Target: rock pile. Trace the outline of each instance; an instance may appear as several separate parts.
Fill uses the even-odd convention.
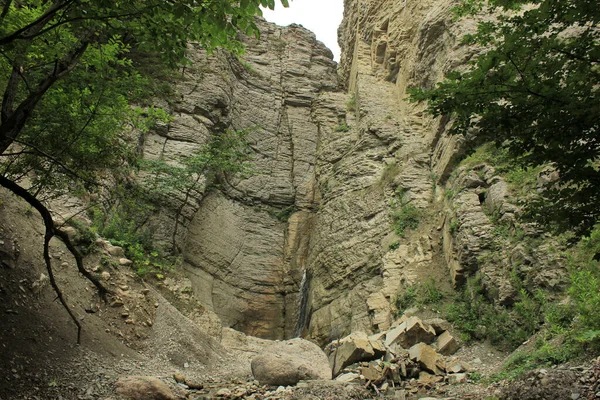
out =
[[[472,368],[466,363],[450,358],[459,348],[457,340],[447,331],[448,323],[440,319],[423,321],[417,317],[404,315],[390,330],[369,336],[361,332],[357,332],[328,345],[325,350],[329,357],[330,363],[336,380],[346,382],[362,381],[366,387],[370,387],[378,393],[389,395],[417,393],[421,388],[430,387],[437,383],[445,382],[451,384],[467,382],[467,372]]]

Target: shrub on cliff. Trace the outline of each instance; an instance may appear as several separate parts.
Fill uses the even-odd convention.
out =
[[[464,0],[457,10],[460,15],[482,13],[495,13],[496,19],[482,18],[476,33],[465,37],[465,42],[485,49],[472,63],[470,69],[465,73],[453,72],[433,90],[414,88],[408,92],[414,101],[427,100],[432,115],[451,115],[453,119],[452,132],[464,134],[476,128],[479,141],[495,141],[526,166],[553,164],[560,176],[560,184],[548,187],[541,200],[529,208],[531,215],[558,228],[574,228],[580,233],[588,233],[600,216],[600,67],[600,9],[596,1],[584,0],[565,1],[557,0],[491,0],[487,3],[477,0]]]

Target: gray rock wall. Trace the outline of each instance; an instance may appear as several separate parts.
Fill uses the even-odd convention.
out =
[[[224,324],[249,334],[267,338],[291,337],[296,328],[299,286],[306,258],[308,232],[316,205],[315,194],[315,174],[316,152],[320,134],[318,125],[312,119],[312,107],[322,90],[336,91],[338,87],[335,63],[330,52],[308,30],[294,25],[284,28],[261,22],[261,40],[246,38],[247,52],[240,57],[219,53],[209,56],[199,49],[193,52],[193,65],[185,71],[183,79],[176,87],[178,99],[171,107],[175,118],[171,124],[146,136],[143,149],[146,157],[176,161],[178,157],[188,155],[208,140],[211,134],[227,129],[257,128],[250,134],[249,141],[254,152],[253,168],[256,173],[246,180],[226,179],[219,191],[198,194],[185,208],[176,238],[198,298],[221,318]],[[169,241],[173,233],[175,207],[182,199],[166,200],[174,206],[163,209],[155,236],[157,240]],[[281,218],[284,210],[294,211],[288,221]]]

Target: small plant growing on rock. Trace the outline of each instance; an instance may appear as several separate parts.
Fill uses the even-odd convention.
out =
[[[346,102],[346,109],[349,111],[356,111],[356,98],[354,94],[352,94],[348,100]]]
[[[395,250],[399,248],[400,247],[400,243],[397,241],[395,241],[389,244],[389,250]]]
[[[396,205],[391,215],[393,221],[392,226],[393,231],[400,237],[405,237],[406,230],[411,229],[415,229],[418,227],[420,219],[420,213],[418,209],[412,204],[408,202],[403,202],[399,205]]]
[[[349,126],[345,123],[341,123],[337,125],[334,130],[336,131],[334,132],[347,132],[350,130]]]

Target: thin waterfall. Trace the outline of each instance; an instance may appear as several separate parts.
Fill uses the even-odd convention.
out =
[[[299,298],[299,308],[297,324],[295,337],[301,337],[302,332],[305,328],[308,321],[308,314],[307,310],[308,306],[308,297],[310,285],[310,279],[308,275],[306,270],[303,270],[302,278],[300,287]]]

